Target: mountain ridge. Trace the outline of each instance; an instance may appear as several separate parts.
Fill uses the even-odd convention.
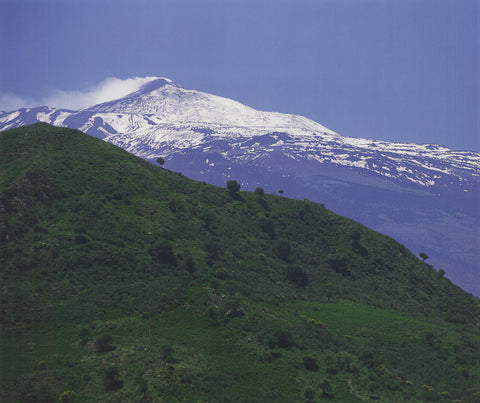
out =
[[[296,143],[305,142],[303,151],[317,149],[320,153],[308,153],[303,157],[338,165],[368,169],[382,176],[428,186],[436,186],[441,174],[456,182],[460,176],[456,171],[464,171],[477,181],[480,177],[480,153],[471,151],[456,151],[439,145],[410,143],[396,143],[343,136],[303,116],[271,112],[261,112],[233,100],[193,90],[186,90],[166,78],[157,78],[143,85],[137,90],[120,98],[74,111],[44,107],[23,109],[12,112],[0,112],[0,130],[33,123],[35,119],[56,125],[76,128],[110,142],[124,144],[124,148],[135,149],[127,144],[133,131],[148,137],[148,141],[158,143],[156,148],[167,154],[167,148],[161,148],[161,142],[173,142],[176,149],[190,147],[202,141],[202,129],[209,128],[210,135],[218,131],[219,136],[251,138],[286,131]],[[402,163],[401,159],[393,157],[398,154],[411,157],[415,156],[430,160],[423,166],[417,159],[411,167],[403,167],[396,172],[392,172],[392,162]],[[387,160],[382,168],[370,163],[369,158],[380,153]],[[428,179],[422,180],[421,176],[414,178],[413,171],[420,168],[429,171]],[[133,153],[147,159],[154,159],[157,155],[138,149]],[[181,136],[194,139],[182,143],[173,132],[182,131]],[[24,122],[18,118],[21,113],[29,113],[29,118]],[[355,158],[355,153],[365,152],[371,148],[369,155]],[[122,114],[130,116],[112,116],[108,114]],[[240,127],[243,131],[241,136],[237,131]],[[151,126],[159,126],[160,131]],[[462,177],[460,181],[469,181]]]
[[[434,265],[445,269],[449,277],[466,289],[480,296],[480,285],[477,279],[480,272],[480,244],[478,230],[480,215],[477,207],[480,196],[480,153],[457,151],[439,145],[389,142],[345,137],[305,117],[271,112],[261,112],[232,100],[193,90],[186,90],[169,80],[158,77],[137,90],[121,98],[77,111],[60,110],[46,107],[20,110],[9,113],[0,113],[0,130],[40,121],[80,129],[88,134],[111,143],[152,162],[158,157],[164,158],[168,167],[194,179],[222,186],[228,179],[235,179],[242,183],[243,188],[252,190],[259,185],[272,193],[282,189],[289,196],[327,204],[337,212],[394,237],[416,252],[427,251]],[[458,251],[458,239],[464,240],[462,250]],[[424,233],[421,239],[416,233]],[[382,200],[389,200],[389,206]]]

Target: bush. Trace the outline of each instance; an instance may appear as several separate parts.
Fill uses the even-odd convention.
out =
[[[226,310],[226,316],[231,319],[244,316],[244,312],[240,309],[240,303],[236,300],[230,300],[225,304]]]
[[[255,190],[255,192],[259,198],[262,198],[264,194],[264,189],[260,187],[257,187]]]
[[[332,398],[334,397],[334,393],[333,388],[331,384],[328,380],[323,380],[320,385],[320,387],[322,391],[322,397],[328,398]]]
[[[280,240],[276,245],[276,253],[279,258],[283,260],[288,260],[290,256],[291,252],[291,247],[289,242],[285,240]]]
[[[316,362],[316,358],[315,357],[311,355],[308,355],[303,357],[303,363],[306,370],[313,372],[316,372],[320,369],[319,368]]]
[[[161,356],[164,361],[171,363],[175,362],[175,360],[173,356],[173,353],[174,351],[172,347],[168,345],[163,345],[161,348]]]
[[[422,258],[423,262],[424,264],[426,259],[427,260],[429,257],[426,253],[422,252],[418,254],[420,255],[419,256]]]
[[[337,363],[339,368],[340,369],[347,372],[353,373],[357,373],[359,370],[361,366],[361,364],[359,360],[356,356],[345,351],[341,351],[336,354]]]
[[[303,288],[307,286],[308,286],[309,282],[308,276],[307,275],[303,269],[297,266],[292,266],[287,269],[286,277],[288,281],[289,281],[298,287]]]
[[[72,403],[76,401],[76,396],[77,396],[75,392],[70,390],[66,390],[68,391],[64,391],[60,396],[59,400],[63,403]]]
[[[188,256],[185,261],[184,268],[190,273],[194,273],[196,269],[195,263],[194,259],[190,256]]]
[[[123,381],[119,380],[118,377],[118,369],[115,367],[110,367],[106,368],[103,375],[103,379],[104,389],[108,391],[113,390],[121,389],[123,386]]]
[[[213,308],[214,307],[209,307],[207,311],[207,315],[209,319],[209,325],[215,327],[219,325],[219,322],[220,316],[217,309]]]
[[[157,262],[161,264],[168,264],[175,265],[177,261],[176,262],[176,257],[174,253],[172,245],[166,240],[162,240],[157,242],[150,248],[150,252],[153,259]]]
[[[227,269],[223,267],[219,267],[221,268],[217,268],[214,273],[215,277],[220,278],[218,279],[224,280],[228,278],[229,277],[229,273]]]
[[[237,192],[240,191],[240,184],[235,180],[229,180],[228,182],[227,180],[226,186],[229,191],[231,195],[236,195]]]
[[[215,278],[213,278],[209,283],[209,287],[213,290],[215,291],[219,289],[220,285],[220,282]]]
[[[348,259],[345,255],[341,254],[331,254],[327,256],[326,261],[329,266],[335,271],[345,276],[351,275],[350,274],[350,272],[348,268]]]
[[[334,353],[330,352],[326,355],[326,356],[324,360],[327,372],[334,375],[337,374],[340,368],[340,364],[339,361]]]
[[[272,334],[270,339],[266,342],[270,348],[278,347],[286,349],[288,349],[292,348],[295,344],[294,342],[292,333],[282,330],[278,330]]]
[[[307,401],[311,401],[314,399],[315,393],[314,389],[308,387],[304,389],[303,396]]]
[[[436,277],[437,275],[437,279],[440,279],[444,278],[445,274],[446,274],[445,270],[441,269],[437,272]]]
[[[207,252],[207,258],[213,260],[217,259],[219,255],[221,250],[221,246],[220,243],[214,240],[210,239],[205,242],[204,247],[205,252]]]
[[[110,335],[105,334],[98,337],[95,341],[95,347],[97,352],[101,353],[111,351],[115,349],[115,346],[112,345],[113,341],[113,337]]]
[[[270,238],[273,239],[275,238],[275,227],[273,219],[261,217],[258,221],[259,230],[269,235]]]
[[[80,340],[80,346],[85,346],[90,339],[89,336],[89,329],[87,328],[82,328],[82,329],[79,334]]]
[[[359,242],[361,238],[361,234],[359,230],[357,229],[356,229],[351,232],[350,237],[351,241],[355,242]]]
[[[137,386],[137,392],[142,395],[142,396],[144,400],[147,400],[148,396],[148,383],[146,379],[141,376],[138,376],[136,380]]]

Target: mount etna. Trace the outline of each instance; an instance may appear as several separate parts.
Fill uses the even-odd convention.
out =
[[[230,179],[236,179],[246,191],[261,187],[271,193],[281,192],[289,197],[309,200],[323,204],[337,213],[354,219],[403,243],[415,254],[423,252],[430,256],[429,262],[439,269],[445,270],[447,277],[467,291],[480,296],[480,238],[479,233],[480,153],[454,150],[439,145],[394,143],[343,136],[307,118],[295,115],[258,111],[232,100],[180,87],[168,79],[157,77],[125,97],[79,110],[57,109],[45,106],[0,113],[0,131],[41,122],[78,129],[88,134],[116,145],[151,162],[162,156],[168,169],[180,172],[190,178],[222,186]]]

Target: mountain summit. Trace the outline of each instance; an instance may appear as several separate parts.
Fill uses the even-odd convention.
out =
[[[184,132],[192,132],[191,125],[195,125],[194,133],[198,136],[200,127],[211,129],[213,125],[222,130],[230,130],[229,135],[242,135],[237,129],[232,133],[231,128],[249,129],[249,134],[253,135],[258,130],[269,132],[281,129],[295,128],[309,131],[326,133],[334,135],[335,133],[313,121],[299,116],[269,112],[258,111],[233,100],[193,90],[184,89],[171,81],[166,79],[156,79],[144,85],[138,90],[122,98],[90,107],[83,110],[92,113],[114,113],[135,115],[134,127],[118,127],[117,132],[121,134],[125,131],[143,129],[151,132],[152,126],[165,124],[176,125],[174,132],[178,132],[180,125]],[[105,122],[114,126],[118,116],[111,119],[107,116]],[[164,135],[156,136],[151,136],[152,141],[163,140]],[[87,122],[84,128],[87,132],[90,128]],[[171,132],[170,134],[175,137],[175,133]]]
[[[179,171],[191,178],[219,185],[232,178],[241,182],[244,189],[254,189],[259,186],[270,192],[283,190],[287,196],[329,204],[329,208],[397,239],[416,253],[427,252],[432,264],[447,271],[447,276],[465,289],[479,295],[480,249],[478,200],[480,196],[480,153],[454,150],[437,145],[396,143],[343,136],[308,118],[296,115],[259,111],[233,100],[198,91],[186,89],[165,78],[154,78],[133,92],[121,98],[76,111],[40,107],[0,113],[0,131],[41,121],[55,125],[75,128],[111,143],[152,162],[161,156],[169,169]]]
[[[147,83],[142,85],[140,89],[136,92],[141,93],[147,93],[152,92],[168,85],[173,85],[177,86],[170,79],[166,78],[156,78],[151,81]]]

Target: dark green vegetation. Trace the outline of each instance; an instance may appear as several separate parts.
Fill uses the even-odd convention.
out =
[[[0,133],[1,350],[0,401],[44,402],[241,401],[246,402],[291,401],[480,401],[478,362],[480,341],[478,329],[479,300],[467,294],[393,240],[336,215],[321,206],[267,194],[241,192],[234,184],[227,190],[196,182],[137,158],[113,146],[72,130],[40,124]]]

